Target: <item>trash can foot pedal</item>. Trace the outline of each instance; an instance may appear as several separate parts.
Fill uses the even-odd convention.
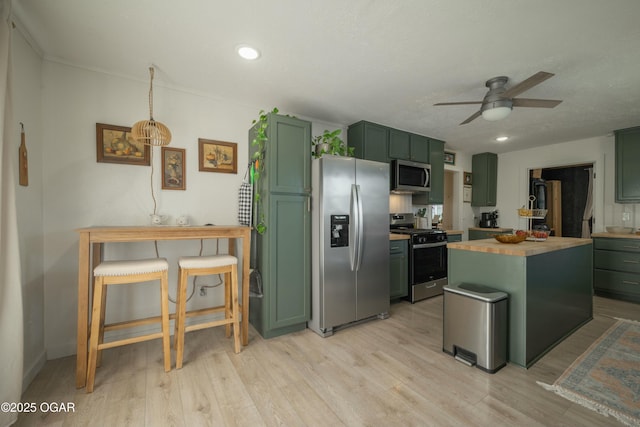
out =
[[[460,362],[470,367],[476,366],[477,361],[477,357],[475,353],[471,352],[460,347],[454,345],[454,358]]]

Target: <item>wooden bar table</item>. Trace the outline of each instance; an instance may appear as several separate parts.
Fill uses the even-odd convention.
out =
[[[241,337],[243,345],[248,345],[249,305],[249,265],[251,228],[246,226],[94,226],[75,230],[79,233],[78,294],[76,388],[85,388],[88,353],[88,335],[90,300],[89,294],[93,268],[102,261],[103,243],[120,242],[128,242],[209,239],[229,239],[229,253],[234,255],[236,251],[237,238],[242,240],[242,270]]]

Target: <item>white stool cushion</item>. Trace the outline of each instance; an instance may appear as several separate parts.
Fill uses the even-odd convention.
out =
[[[237,265],[237,257],[230,255],[216,255],[212,256],[206,256],[202,257],[198,256],[180,257],[177,264],[182,268],[190,269],[199,268],[212,268],[230,265]]]
[[[94,270],[94,276],[122,276],[158,272],[168,270],[168,261],[164,258],[155,258],[151,259],[132,260],[116,261],[102,261]]]

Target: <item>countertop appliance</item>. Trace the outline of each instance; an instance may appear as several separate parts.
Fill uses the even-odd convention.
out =
[[[443,286],[447,285],[447,236],[445,231],[434,229],[422,229],[414,228],[414,215],[410,213],[390,215],[390,233],[406,234],[410,235],[409,244],[409,299],[412,303],[444,293]]]
[[[497,217],[498,219],[498,212],[496,209],[495,211],[482,213],[481,215],[481,219],[479,223],[479,227],[482,228],[498,228]]]
[[[339,156],[325,155],[312,161],[312,312],[307,326],[322,337],[331,336],[338,327],[374,317],[387,318],[390,305],[389,261],[389,190],[389,164]]]
[[[431,166],[428,164],[396,159],[391,162],[391,188],[393,192],[402,193],[418,193],[430,191],[431,175]]]

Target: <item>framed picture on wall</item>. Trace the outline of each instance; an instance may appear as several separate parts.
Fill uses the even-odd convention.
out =
[[[466,172],[464,172],[464,180],[463,184],[466,185],[472,185],[472,173]]]
[[[463,202],[468,203],[470,203],[472,198],[472,187],[470,186],[465,186],[467,185],[463,186]]]
[[[144,144],[133,140],[130,127],[119,126],[100,123],[96,123],[97,162],[116,163],[134,165],[150,166],[150,146]]]
[[[186,190],[185,149],[168,147],[163,146],[161,150],[162,162],[162,189],[173,190]]]
[[[455,153],[445,151],[444,154],[444,163],[447,164],[455,165]]]
[[[237,144],[235,143],[211,140],[203,139],[199,139],[199,171],[227,173],[237,173]]]

